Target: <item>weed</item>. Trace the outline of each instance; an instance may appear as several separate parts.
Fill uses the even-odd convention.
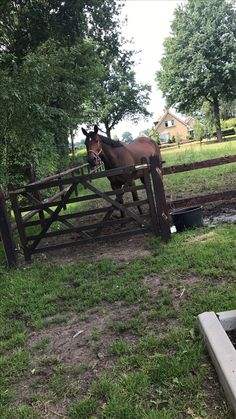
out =
[[[77,402],[69,412],[68,416],[71,418],[72,418],[79,419],[77,418],[85,419],[90,418],[95,412],[98,404],[97,401],[91,398],[88,397],[83,399],[79,402]]]
[[[110,349],[110,353],[113,355],[117,355],[118,356],[126,354],[130,351],[128,343],[124,340],[122,340],[120,339],[113,342]]]

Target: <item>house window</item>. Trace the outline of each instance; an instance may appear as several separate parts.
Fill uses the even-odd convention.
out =
[[[165,123],[165,127],[169,128],[170,127],[175,126],[175,121],[173,120],[166,120]]]

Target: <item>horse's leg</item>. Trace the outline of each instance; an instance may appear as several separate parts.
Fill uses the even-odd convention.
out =
[[[138,194],[136,190],[133,190],[132,193],[133,200],[134,202],[139,200]],[[139,206],[137,206],[138,210],[140,214],[143,214],[142,208]],[[132,187],[135,186],[135,181],[132,181],[130,184]]]
[[[122,189],[120,188],[122,188],[122,184],[118,183],[119,184],[115,183],[116,184],[112,183],[111,182],[111,186],[113,190],[118,190],[119,188],[119,192],[116,193],[116,199],[119,204],[123,205],[124,203],[124,198],[123,200],[124,193]],[[120,209],[121,217],[124,218],[126,214],[125,215],[125,211],[121,210]]]

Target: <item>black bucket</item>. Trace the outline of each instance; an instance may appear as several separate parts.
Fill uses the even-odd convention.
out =
[[[177,232],[181,232],[187,229],[195,228],[198,227],[202,227],[203,225],[202,207],[191,207],[187,208],[184,208],[176,210],[175,210],[169,214],[172,216],[173,222],[176,228]]]

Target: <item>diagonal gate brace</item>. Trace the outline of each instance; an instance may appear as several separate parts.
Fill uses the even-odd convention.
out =
[[[142,220],[142,218],[126,207],[124,206],[126,205],[121,204],[117,201],[111,198],[105,193],[101,191],[89,183],[88,181],[84,180],[80,182],[89,189],[97,194],[102,198],[121,211],[123,211],[125,212],[132,218],[142,227],[150,228],[149,227],[149,225]]]
[[[72,184],[64,196],[62,200],[53,213],[52,216],[49,220],[45,221],[45,224],[37,238],[32,244],[29,249],[31,251],[35,249],[50,227],[53,222],[56,221],[59,214],[61,210],[62,209],[69,198],[74,191],[77,185],[76,181],[75,183]]]

